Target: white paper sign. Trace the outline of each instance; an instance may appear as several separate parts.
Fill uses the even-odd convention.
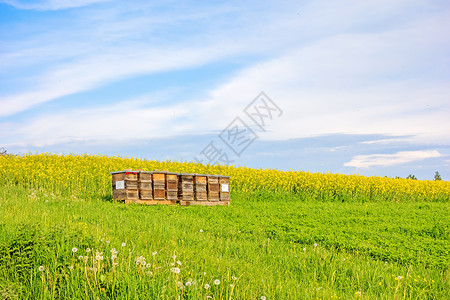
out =
[[[221,187],[221,191],[224,192],[229,192],[229,185],[227,184],[222,184]]]
[[[125,189],[125,181],[116,181],[116,190],[123,189]]]

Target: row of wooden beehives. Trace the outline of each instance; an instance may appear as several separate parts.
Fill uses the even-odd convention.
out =
[[[112,173],[113,200],[123,201],[127,204],[129,203],[152,204],[174,204],[179,203],[182,205],[229,205],[230,201],[229,184],[229,176],[198,174],[176,173],[165,171],[159,171],[125,170]]]

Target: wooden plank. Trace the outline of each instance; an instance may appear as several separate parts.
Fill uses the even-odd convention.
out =
[[[167,191],[168,190],[176,190],[178,189],[178,185],[177,181],[168,181],[166,184]]]
[[[209,191],[208,194],[208,201],[219,201],[219,192],[217,191],[218,192]]]
[[[116,200],[122,200],[133,199],[137,199],[139,198],[139,194],[138,190],[113,190],[113,199]]]
[[[152,181],[140,181],[139,184],[139,189],[142,190],[150,190],[154,189],[151,187],[153,186]]]
[[[178,190],[167,190],[166,193],[167,200],[178,200]]]
[[[207,177],[208,176],[204,175],[195,174],[194,177],[194,184],[206,184],[207,182]]]
[[[140,199],[145,200],[153,200],[153,190],[141,190],[139,191]]]
[[[153,173],[153,181],[156,182],[163,182],[163,183],[165,182],[165,178],[166,174],[164,173]]]
[[[174,200],[170,201],[171,200],[125,200],[125,204],[135,204],[154,205],[160,204],[167,205],[176,205],[178,201]]]
[[[136,180],[125,180],[125,189],[137,190],[138,188],[138,181]]]
[[[219,206],[217,205],[225,206],[230,205],[230,201],[221,201],[217,202],[205,201],[190,201],[180,200],[180,205],[185,206],[195,205],[210,206]]]
[[[139,180],[142,181],[152,181],[152,172],[147,172],[143,171],[145,172],[140,172],[139,175]]]
[[[158,189],[155,187],[154,186],[153,192],[153,196],[155,200],[165,200],[166,198],[166,193],[165,189]]]

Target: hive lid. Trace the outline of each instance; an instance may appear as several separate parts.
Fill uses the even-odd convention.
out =
[[[134,171],[130,169],[128,171],[128,169],[126,170],[111,172],[110,173],[110,174],[114,174],[127,173],[132,173],[136,174],[140,172],[143,172],[141,171]]]

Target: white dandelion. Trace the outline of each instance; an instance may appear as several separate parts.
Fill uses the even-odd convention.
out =
[[[123,247],[127,246],[126,245],[126,243],[124,242],[120,245]]]
[[[209,284],[205,284],[204,287],[205,289],[209,289],[210,287],[210,285]]]
[[[214,281],[215,286],[216,285],[220,285],[220,281],[221,280],[217,279],[215,280]]]
[[[41,267],[40,265],[38,269],[41,273],[42,272],[45,270],[45,267],[41,265]]]
[[[72,252],[75,253],[79,250],[75,247],[73,249],[72,247]]]
[[[179,268],[175,267],[176,268],[171,268],[170,271],[176,274],[179,274],[181,270]]]

